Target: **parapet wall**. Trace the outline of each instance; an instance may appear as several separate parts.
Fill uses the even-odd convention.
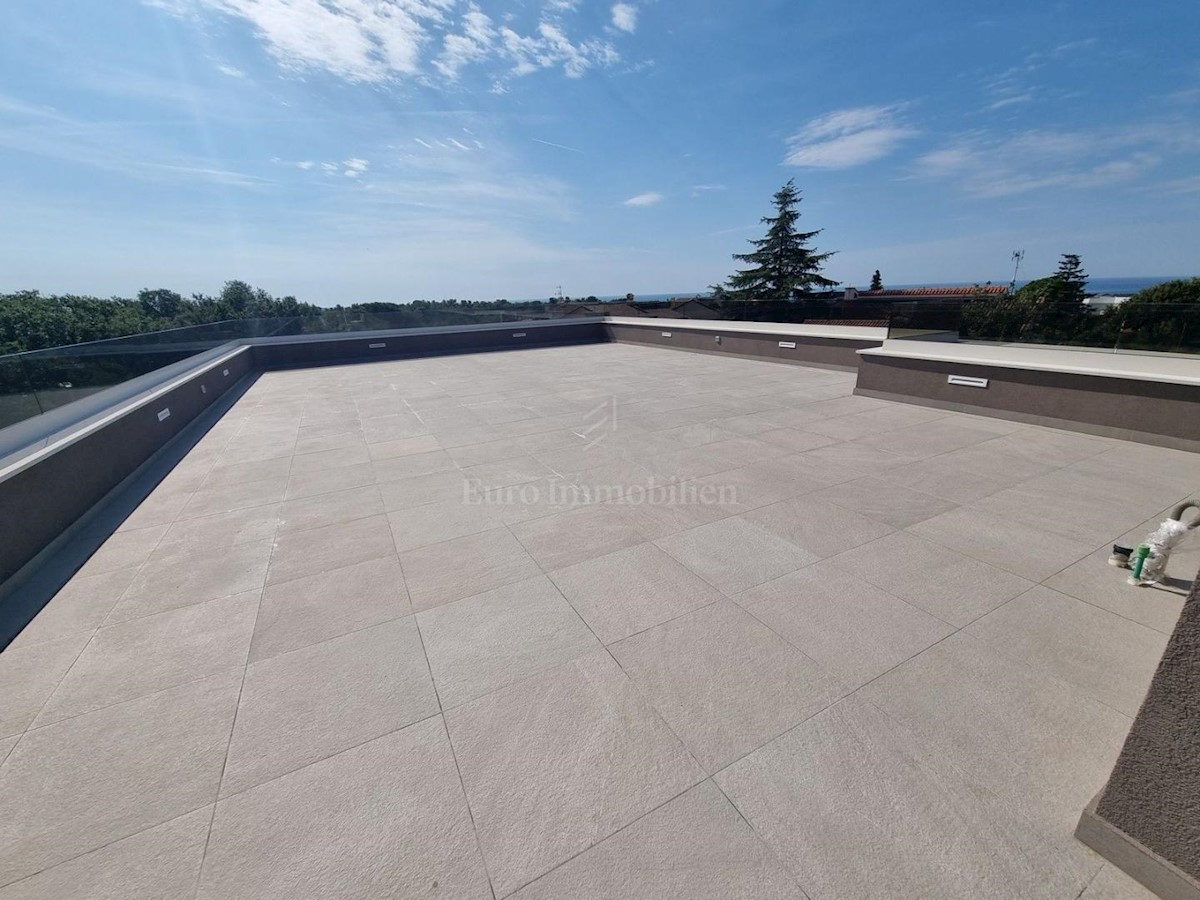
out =
[[[1166,900],[1197,900],[1200,896],[1200,579],[1198,575],[1107,785],[1084,813],[1076,833],[1080,839]]]

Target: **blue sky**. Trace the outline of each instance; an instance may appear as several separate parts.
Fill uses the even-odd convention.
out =
[[[1093,276],[1195,274],[1200,235],[1200,5],[1193,0],[975,3],[958,0],[762,0],[493,2],[488,0],[6,0],[0,39],[0,288],[129,295],[147,285],[210,293],[232,277],[313,302],[549,296],[559,284],[568,295],[697,290],[728,275],[778,186],[791,177],[804,192],[802,224],[823,230],[817,247],[836,251],[826,274],[862,286],[878,266],[889,283],[1009,280],[1011,250],[1024,248],[1029,276],[1049,272],[1060,252],[1079,252]]]

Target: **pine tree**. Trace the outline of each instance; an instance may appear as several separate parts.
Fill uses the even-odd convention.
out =
[[[734,254],[734,259],[749,263],[753,266],[735,273],[727,281],[731,293],[742,299],[789,299],[818,287],[832,287],[839,283],[820,275],[822,265],[833,253],[817,253],[807,245],[821,231],[799,232],[795,228],[800,215],[797,209],[801,196],[790,179],[773,197],[777,215],[773,217],[763,217],[762,222],[769,226],[765,238],[749,241],[756,249],[746,254]]]
[[[870,282],[870,286],[869,290],[874,291],[879,291],[883,290],[883,285],[880,270],[875,270]]]
[[[1062,254],[1058,269],[1053,277],[1055,281],[1054,298],[1056,302],[1065,303],[1080,303],[1084,300],[1089,276],[1084,272],[1080,257],[1076,254]]]

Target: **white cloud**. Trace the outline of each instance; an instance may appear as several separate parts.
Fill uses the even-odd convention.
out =
[[[892,153],[903,141],[917,133],[898,121],[899,106],[867,106],[836,111],[812,120],[787,140],[788,151],[783,162],[787,165],[815,168],[842,169],[874,161]]]
[[[492,63],[516,77],[559,66],[568,77],[578,78],[591,69],[615,64],[621,57],[612,43],[600,37],[572,37],[564,20],[577,9],[577,0],[548,0],[533,31],[522,35],[511,26],[499,27],[474,1],[463,4],[463,0],[142,0],[179,15],[215,13],[248,23],[280,66],[292,71],[321,70],[351,82],[380,83],[400,78],[428,79],[431,74],[453,83],[467,67]],[[630,33],[636,25],[636,9],[620,2],[613,10],[613,23]],[[504,80],[492,77],[494,94],[504,92]]]
[[[304,170],[310,170],[316,165],[315,161],[307,160],[296,163],[297,168]]]
[[[434,61],[434,65],[442,75],[452,80],[458,77],[461,70],[470,64],[486,59],[492,51],[497,34],[491,19],[474,4],[470,4],[468,12],[462,18],[462,33],[447,33],[443,40],[443,50],[440,56]]]
[[[1152,171],[1170,154],[1193,151],[1200,137],[1194,131],[1143,124],[1117,130],[1082,132],[1035,130],[1001,137],[983,133],[960,136],[941,148],[917,159],[916,174],[927,178],[952,181],[970,196],[994,198],[1052,189],[1090,189],[1133,181]]]
[[[627,3],[619,2],[612,7],[612,23],[615,28],[628,33],[632,33],[636,31],[637,26],[638,12],[637,8]]]
[[[246,77],[245,73],[240,69],[230,65],[222,64],[217,67],[219,72],[229,77],[243,79]]]
[[[640,208],[649,207],[659,204],[664,198],[663,194],[656,192],[647,192],[635,196],[623,201],[623,205],[631,207],[636,207]]]

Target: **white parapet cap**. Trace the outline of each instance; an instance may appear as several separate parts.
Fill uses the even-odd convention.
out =
[[[1200,385],[1200,356],[1180,353],[1122,352],[1109,349],[1009,344],[989,344],[890,339],[877,348],[868,348],[857,351],[861,356],[937,361],[969,365],[1042,371],[1187,385]]]
[[[747,321],[640,317],[608,317],[604,318],[604,323],[662,329],[667,322],[674,331],[691,331],[720,332],[729,334],[744,333],[771,335],[854,340],[883,341],[887,338],[888,327],[874,326],[814,325]]]

